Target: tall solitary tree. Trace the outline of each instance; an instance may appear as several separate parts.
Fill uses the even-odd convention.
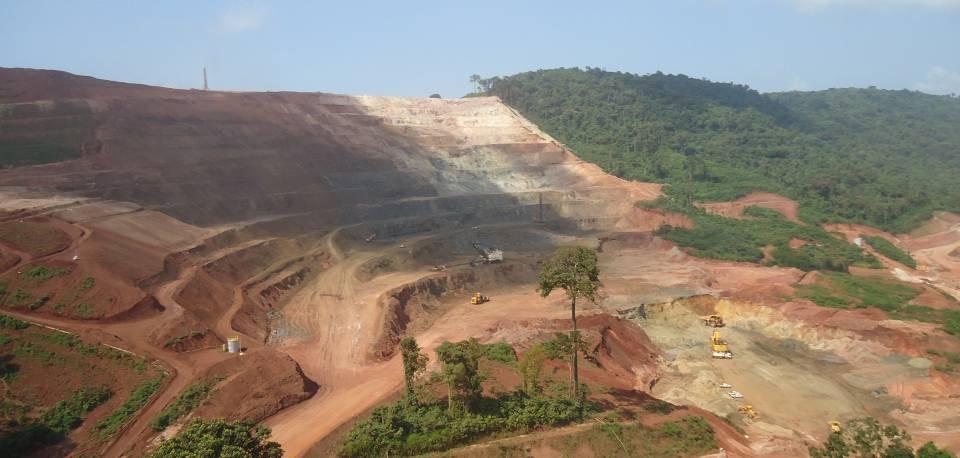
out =
[[[428,357],[420,351],[421,349],[413,337],[407,336],[402,339],[400,343],[400,349],[402,357],[407,402],[416,402],[415,387],[415,378],[425,371],[428,361]]]
[[[539,285],[538,290],[542,297],[547,297],[554,289],[564,289],[570,302],[572,329],[570,334],[574,347],[571,358],[571,364],[573,379],[572,393],[582,414],[583,402],[580,395],[579,372],[578,363],[579,333],[577,329],[576,312],[577,299],[583,297],[595,303],[597,291],[599,287],[599,272],[596,252],[590,249],[582,247],[560,247],[555,253],[551,259],[545,262],[539,277]]]

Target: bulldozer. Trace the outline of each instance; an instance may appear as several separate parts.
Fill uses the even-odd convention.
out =
[[[471,297],[470,302],[471,305],[479,305],[489,301],[489,297],[485,296],[478,292]]]
[[[755,411],[752,405],[747,404],[739,407],[738,409],[739,413],[752,420],[755,420],[759,418],[759,414]]]
[[[716,328],[722,327],[726,326],[721,316],[717,315],[709,315],[701,317],[701,319],[704,325]]]
[[[841,433],[842,431],[841,425],[839,421],[833,420],[828,423],[832,434],[833,433]]]
[[[712,334],[711,341],[712,357],[720,359],[732,359],[733,355],[729,350],[728,343],[724,340],[723,340],[719,331],[715,329]]]

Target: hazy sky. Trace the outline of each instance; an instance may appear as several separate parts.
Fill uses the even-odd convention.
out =
[[[80,1],[0,0],[0,66],[58,69],[107,79],[185,88],[202,86],[202,67],[207,66],[212,89],[321,91],[355,94],[461,96],[471,88],[467,78],[474,72],[486,77],[542,68],[586,66],[640,73],[659,71],[747,84],[762,91],[858,86],[917,89],[935,93],[960,93],[960,0],[804,0],[522,1],[381,1],[340,0],[335,2],[127,1]]]

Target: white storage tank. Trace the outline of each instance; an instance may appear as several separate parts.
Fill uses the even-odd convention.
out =
[[[227,346],[227,351],[230,353],[240,353],[241,349],[240,336],[234,336],[229,338],[228,337]]]

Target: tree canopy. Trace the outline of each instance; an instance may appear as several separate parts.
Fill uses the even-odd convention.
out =
[[[812,458],[844,458],[849,457],[872,458],[911,458],[915,457],[928,458],[951,458],[956,456],[946,450],[939,449],[932,441],[925,444],[915,453],[909,445],[911,438],[907,432],[895,426],[881,424],[877,419],[870,417],[863,417],[849,420],[841,431],[832,433],[821,447],[810,447],[809,451]]]
[[[586,160],[596,163],[609,172],[624,178],[670,184],[666,192],[705,201],[730,200],[755,190],[776,192],[800,201],[802,218],[808,222],[842,221],[868,224],[894,231],[906,231],[928,218],[936,208],[960,212],[960,189],[952,183],[960,167],[960,99],[914,92],[871,89],[832,89],[823,91],[762,94],[743,85],[658,73],[641,76],[627,73],[561,68],[486,79],[477,84],[491,95],[497,95]]]
[[[210,457],[251,458],[280,458],[283,453],[279,443],[268,441],[271,432],[268,428],[244,422],[229,422],[221,419],[211,420],[196,418],[192,420],[171,439],[163,441],[156,451],[151,454],[151,458]]]
[[[596,251],[581,247],[562,247],[557,249],[553,257],[545,263],[539,277],[539,285],[538,290],[543,297],[547,297],[554,289],[563,289],[570,298],[581,297],[594,301],[599,283],[599,272]]]

